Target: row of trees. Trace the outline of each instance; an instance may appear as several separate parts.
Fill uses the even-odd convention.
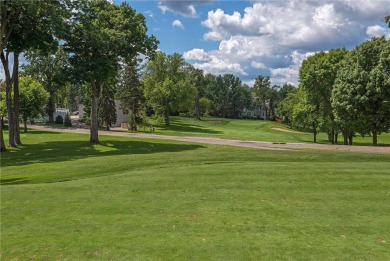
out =
[[[122,65],[132,61],[141,54],[151,58],[157,48],[158,42],[154,36],[147,36],[147,29],[144,16],[135,12],[127,3],[116,5],[104,0],[82,1],[60,0],[15,1],[1,0],[1,20],[0,33],[1,59],[5,74],[5,80],[7,116],[9,124],[9,145],[15,147],[21,143],[19,125],[19,57],[21,53],[32,52],[30,61],[44,57],[54,58],[47,63],[47,68],[46,72],[32,70],[31,74],[43,82],[50,95],[49,101],[53,104],[57,85],[63,78],[75,84],[88,84],[91,91],[91,106],[90,143],[99,143],[98,134],[98,98],[104,83],[115,77]],[[62,64],[61,55],[50,56],[59,46],[61,42],[67,64]],[[52,74],[52,68],[64,68],[57,76]],[[1,151],[7,150],[1,138]],[[53,106],[48,103],[48,112],[53,111]]]
[[[136,60],[131,64],[123,66],[116,80],[111,81],[111,86],[102,95],[99,105],[101,114],[99,113],[102,124],[108,126],[116,121],[114,100],[119,100],[122,109],[130,114],[130,127],[135,130],[137,126],[133,118],[139,119],[143,115],[150,114],[151,110],[157,116],[164,120],[165,124],[169,125],[169,116],[181,112],[194,116],[198,119],[205,113],[212,116],[236,118],[241,117],[244,109],[257,108],[269,111],[266,117],[272,119],[275,115],[275,109],[279,101],[283,99],[288,92],[294,89],[293,85],[277,86],[271,86],[270,77],[259,76],[253,89],[244,83],[237,77],[231,74],[220,75],[204,74],[203,70],[197,69],[185,62],[182,56],[176,53],[168,55],[158,51],[153,58],[140,66]],[[87,113],[89,116],[90,106],[87,97],[90,95],[87,88],[83,88],[82,101],[87,108]]]
[[[341,49],[316,54],[303,63],[300,74],[300,87],[296,90],[291,86],[271,86],[269,77],[258,76],[252,89],[242,83],[240,79],[232,75],[218,75],[206,74],[186,63],[180,54],[167,55],[156,51],[158,42],[154,36],[148,36],[144,15],[136,13],[127,3],[116,5],[104,0],[81,1],[63,0],[12,1],[1,0],[1,18],[0,33],[1,59],[5,74],[5,110],[1,116],[7,116],[9,124],[9,145],[14,147],[21,143],[19,125],[20,116],[19,59],[21,53],[29,60],[29,65],[24,67],[23,73],[32,77],[44,86],[49,96],[46,108],[50,121],[54,121],[55,104],[66,96],[75,103],[75,98],[68,94],[79,94],[89,109],[90,121],[90,143],[98,143],[98,126],[104,124],[108,127],[115,120],[114,99],[118,99],[123,109],[129,111],[132,128],[136,128],[136,118],[152,108],[156,114],[162,116],[168,125],[170,113],[181,111],[193,112],[198,119],[205,110],[217,117],[238,117],[244,108],[256,107],[266,110],[266,118],[271,119],[278,113],[296,125],[311,126],[316,134],[318,129],[326,129],[332,142],[337,142],[337,133],[342,132],[345,138],[356,132],[377,134],[388,129],[386,117],[368,117],[372,111],[381,111],[381,115],[388,112],[376,103],[387,104],[388,96],[381,86],[388,86],[388,71],[387,56],[388,41],[383,38],[375,39],[351,52]],[[357,90],[358,98],[352,99],[351,86]],[[372,99],[372,93],[383,94],[381,98]],[[1,151],[5,149],[1,127]],[[360,96],[361,89],[369,90],[369,94]],[[140,67],[140,56],[148,61]],[[359,107],[363,103],[367,112]],[[390,16],[386,21],[390,24]]]
[[[267,118],[271,119],[275,117],[275,110],[279,102],[284,99],[288,92],[292,91],[295,87],[287,84],[282,87],[271,85],[269,77],[259,76],[256,80],[254,88],[250,88],[237,77],[231,74],[218,75],[206,74],[202,71],[185,62],[182,56],[176,53],[169,55],[159,52],[143,66],[138,67],[136,61],[131,65],[127,65],[119,76],[116,92],[112,97],[118,99],[123,109],[129,112],[131,129],[135,124],[132,120],[134,116],[139,118],[141,114],[144,115],[152,109],[156,115],[164,119],[165,124],[170,125],[169,116],[180,112],[184,112],[194,116],[198,119],[205,113],[212,116],[235,118],[241,117],[244,109],[256,108],[267,111]]]
[[[319,130],[325,131],[329,137],[329,141],[333,144],[338,142],[338,136],[341,132],[345,144],[352,144],[355,133],[363,135],[372,135],[372,144],[377,146],[377,136],[382,132],[388,132],[390,128],[390,40],[384,37],[374,38],[363,43],[351,51],[344,49],[333,49],[328,52],[320,52],[303,61],[299,74],[300,87],[286,96],[288,97],[281,103],[279,114],[293,125],[304,128],[312,128],[314,136],[314,142],[316,142],[316,136]]]

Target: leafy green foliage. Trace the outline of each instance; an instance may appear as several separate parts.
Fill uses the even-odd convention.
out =
[[[220,75],[216,76],[209,74],[205,75],[206,88],[205,93],[205,97],[212,101],[213,109],[212,115],[220,117],[227,117],[236,118],[240,116],[244,108],[250,107],[252,98],[251,97],[250,90],[248,86],[242,84],[241,80],[237,77],[231,74]]]
[[[111,125],[116,123],[117,119],[116,109],[115,98],[115,81],[111,80],[104,83],[99,97],[99,101],[98,114],[100,124],[106,126],[106,130],[110,130],[109,129]]]
[[[64,120],[62,116],[61,115],[57,115],[55,119],[55,123],[58,124],[63,124],[64,122]]]
[[[195,91],[193,87],[190,83],[186,73],[186,69],[187,65],[181,55],[176,53],[172,55],[166,55],[160,52],[155,55],[154,59],[148,62],[145,69],[143,81],[144,81],[144,90],[145,96],[149,103],[160,116],[164,116],[166,125],[169,125],[169,116],[170,112],[180,110],[181,105],[189,103],[194,100]]]
[[[144,54],[150,57],[157,47],[158,42],[154,36],[148,36],[145,18],[142,14],[138,14],[128,4],[124,2],[118,6],[105,0],[95,0],[91,1],[75,1],[77,11],[68,22],[70,27],[69,33],[65,35],[65,49],[71,53],[70,62],[73,68],[72,74],[76,82],[91,84],[91,124],[90,143],[99,143],[98,136],[98,97],[100,93],[101,83],[105,82],[109,79],[116,76],[120,68],[120,61],[131,62],[138,54]]]
[[[25,56],[29,63],[25,65],[23,65],[24,75],[27,75],[37,80],[44,86],[46,90],[50,95],[48,102],[46,106],[46,111],[49,117],[49,122],[54,122],[54,116],[56,100],[56,95],[59,89],[65,86],[67,81],[66,74],[66,70],[68,69],[67,60],[67,56],[63,49],[59,47],[55,54],[47,54],[37,51],[32,51],[26,52]]]
[[[22,119],[25,124],[25,131],[27,131],[26,124],[27,120],[37,118],[44,114],[44,107],[46,104],[49,97],[48,93],[45,89],[42,84],[35,80],[30,77],[21,77],[19,82],[20,86],[19,85],[20,91],[19,101],[20,107],[20,115]]]
[[[72,125],[71,119],[69,114],[67,113],[65,116],[64,123],[63,123],[65,127],[71,127]]]
[[[342,65],[337,76],[332,103],[336,113],[337,118],[341,123],[344,128],[358,131],[364,134],[371,132],[373,136],[373,144],[376,145],[376,135],[381,132],[388,132],[390,128],[390,40],[383,38],[374,38],[361,44],[353,50]]]
[[[210,100],[205,97],[201,97],[199,101],[199,111],[201,115],[210,115],[211,110],[213,105],[211,100]]]
[[[271,88],[270,76],[264,76],[260,75],[256,78],[252,91],[253,91],[254,101],[254,105],[255,107],[260,109],[266,111],[266,114],[268,117],[269,103]]]
[[[6,87],[5,82],[1,81],[0,82],[0,117],[4,117],[7,115],[6,98],[5,100],[6,94]]]
[[[342,48],[343,49],[333,49],[326,53],[324,52],[320,52],[303,61],[299,73],[299,80],[303,89],[307,92],[307,101],[313,106],[320,106],[320,111],[322,112],[327,131],[329,133],[331,142],[335,144],[336,123],[331,100],[332,92],[337,74],[341,67],[342,62],[348,53],[346,49]]]
[[[136,117],[141,117],[142,111],[146,110],[145,109],[145,97],[143,92],[143,88],[139,78],[140,78],[138,69],[137,64],[138,60],[135,60],[130,63],[124,65],[120,75],[120,79],[119,83],[117,87],[116,97],[120,103],[120,108],[125,111],[129,112],[129,119],[130,129],[134,132],[137,128],[137,124]]]

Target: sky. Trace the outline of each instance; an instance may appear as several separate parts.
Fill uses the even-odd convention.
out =
[[[203,70],[207,73],[220,74],[231,73],[238,77],[244,82],[252,86],[258,75],[270,76],[272,84],[281,85],[288,82],[298,86],[298,73],[301,62],[308,57],[316,52],[345,47],[349,50],[371,38],[384,35],[390,38],[390,30],[384,22],[384,17],[390,14],[390,0],[345,0],[331,1],[319,0],[313,1],[297,0],[285,1],[281,0],[247,1],[200,0],[175,1],[161,0],[157,1],[137,0],[126,0],[131,6],[146,17],[148,33],[155,35],[160,42],[159,48],[163,53],[171,54],[175,52],[182,54],[186,61]],[[124,0],[115,0],[114,3],[118,4]]]
[[[186,61],[203,70],[207,73],[220,74],[233,74],[252,87],[257,75],[270,76],[272,84],[281,85],[288,82],[298,86],[298,73],[302,61],[316,52],[345,47],[349,50],[371,38],[384,35],[390,38],[390,30],[384,22],[384,17],[390,14],[390,0],[340,0],[336,1],[316,0],[265,0],[261,1],[251,0],[246,1],[202,0],[108,0],[118,4],[125,1],[138,12],[145,16],[149,35],[153,34],[160,42],[158,49],[165,53],[170,54],[177,52],[182,55]],[[4,78],[3,68],[0,68],[0,78]]]

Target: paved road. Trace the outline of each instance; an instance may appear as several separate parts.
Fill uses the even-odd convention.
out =
[[[312,149],[327,150],[350,151],[355,151],[375,153],[390,153],[390,147],[357,146],[335,145],[305,143],[281,143],[257,141],[235,140],[206,137],[182,136],[173,136],[139,133],[131,133],[123,131],[99,131],[99,135],[129,137],[144,138],[166,140],[170,140],[187,142],[208,144],[225,145],[253,148],[272,149]],[[57,132],[80,133],[85,134],[89,134],[89,129],[59,129],[45,126],[31,125],[28,128]]]

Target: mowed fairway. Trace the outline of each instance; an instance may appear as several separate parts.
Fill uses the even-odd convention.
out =
[[[22,136],[25,146],[1,155],[1,260],[8,260],[380,260],[390,260],[390,154],[381,154],[307,150],[303,151],[254,149],[164,141],[100,136],[101,145],[92,146],[87,143],[88,135],[81,135],[32,131]]]
[[[183,136],[195,136],[216,137],[228,139],[250,140],[259,141],[284,142],[313,142],[313,133],[300,131],[291,128],[287,125],[271,121],[253,120],[230,119],[206,117],[202,117],[201,121],[188,117],[171,117],[171,126],[160,125],[156,125],[156,134]],[[362,137],[357,133],[353,143],[356,145],[372,145],[372,138],[369,136]],[[382,133],[378,138],[378,144],[383,145],[390,145],[390,133]],[[327,139],[327,134],[323,132],[319,132],[317,139],[318,143],[329,143]],[[341,133],[339,136],[339,144],[344,143]]]

